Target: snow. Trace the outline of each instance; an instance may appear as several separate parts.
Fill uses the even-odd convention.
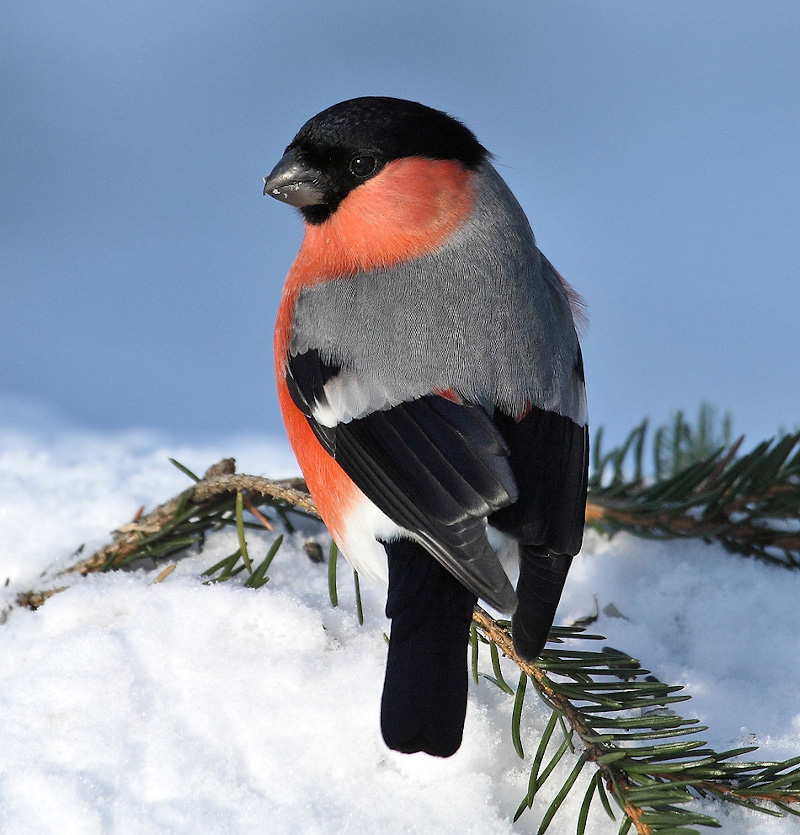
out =
[[[460,833],[534,833],[558,780],[515,825],[510,820],[526,790],[530,760],[549,713],[530,690],[521,728],[527,760],[517,758],[510,740],[512,700],[486,681],[471,689],[464,744],[449,760],[395,754],[384,747],[377,724],[386,646],[381,587],[362,581],[366,624],[357,625],[350,568],[339,564],[340,608],[332,609],[328,599],[326,566],[311,563],[301,545],[312,534],[328,549],[324,530],[312,524],[286,538],[269,571],[270,583],[257,590],[243,588],[243,578],[205,586],[200,572],[237,548],[235,530],[221,531],[159,584],[152,569],[67,579],[69,586],[34,612],[11,606],[18,592],[65,583],[54,573],[75,560],[74,549],[85,542],[85,555],[108,540],[108,531],[130,520],[141,504],[150,508],[186,487],[187,478],[165,460],[170,455],[196,471],[233,454],[241,471],[284,477],[297,469],[282,440],[234,438],[207,445],[179,445],[148,431],[100,435],[0,409],[0,608],[8,616],[0,631],[0,831],[7,833]],[[711,727],[702,737],[718,749],[758,743],[758,759],[785,759],[800,752],[800,640],[796,617],[800,575],[728,554],[720,548],[692,541],[657,543],[622,535],[609,542],[591,533],[571,572],[557,623],[602,611],[592,629],[607,636],[607,643],[641,659],[662,681],[685,684],[693,700],[678,707]],[[698,808],[721,819],[726,833],[800,833],[796,819],[779,820],[708,802]],[[573,833],[583,792],[573,791],[548,832]],[[248,533],[250,554],[260,561],[276,534]],[[587,832],[617,832],[597,803]],[[503,661],[508,680],[517,681],[513,666]]]

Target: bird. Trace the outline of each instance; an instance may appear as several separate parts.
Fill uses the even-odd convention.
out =
[[[462,744],[468,693],[467,647],[473,610],[478,599],[511,618],[514,649],[523,660],[534,661],[544,648],[572,559],[582,544],[587,486],[589,439],[583,363],[579,339],[584,303],[539,250],[526,215],[472,131],[454,117],[415,101],[368,95],[335,104],[305,122],[265,181],[263,193],[300,210],[304,238],[286,279],[277,314],[274,349],[278,399],[290,443],[324,524],[356,571],[388,584],[386,610],[391,627],[380,715],[382,736],[389,749],[449,758]],[[504,547],[518,551],[519,573],[515,589],[499,558]]]

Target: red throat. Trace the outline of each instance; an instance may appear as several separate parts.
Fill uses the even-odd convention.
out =
[[[393,265],[427,253],[439,247],[466,218],[472,209],[475,197],[471,182],[472,174],[458,162],[411,157],[391,162],[375,177],[352,191],[325,223],[307,226],[305,237],[292,272],[302,271],[304,280],[312,282]]]

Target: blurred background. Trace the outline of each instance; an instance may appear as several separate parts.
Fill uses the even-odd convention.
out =
[[[0,11],[0,415],[51,413],[67,424],[101,431],[145,427],[185,440],[282,433],[272,373],[272,329],[282,282],[300,243],[303,228],[296,213],[262,195],[262,181],[304,120],[336,101],[370,93],[414,99],[457,115],[477,133],[527,212],[543,252],[586,299],[591,325],[583,340],[591,419],[618,440],[644,415],[663,422],[679,407],[693,414],[704,399],[734,413],[734,429],[753,442],[800,423],[800,351],[798,347],[800,184],[800,7],[796,0],[527,0],[436,2],[205,0],[9,0]]]

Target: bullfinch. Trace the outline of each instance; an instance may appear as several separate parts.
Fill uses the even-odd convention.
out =
[[[527,217],[472,132],[449,115],[414,102],[385,97],[361,97],[336,104],[306,122],[265,181],[264,193],[300,209],[305,236],[286,280],[277,317],[274,346],[279,401],[288,436],[317,507],[332,536],[358,572],[388,582],[386,611],[391,629],[381,709],[382,736],[391,749],[448,757],[461,745],[469,681],[466,654],[473,608],[478,598],[511,617],[514,645],[521,658],[534,661],[544,647],[572,558],[581,547],[587,487],[588,436],[583,364],[575,325],[581,301],[537,248]],[[490,527],[519,550],[519,578],[514,589],[488,536]]]

